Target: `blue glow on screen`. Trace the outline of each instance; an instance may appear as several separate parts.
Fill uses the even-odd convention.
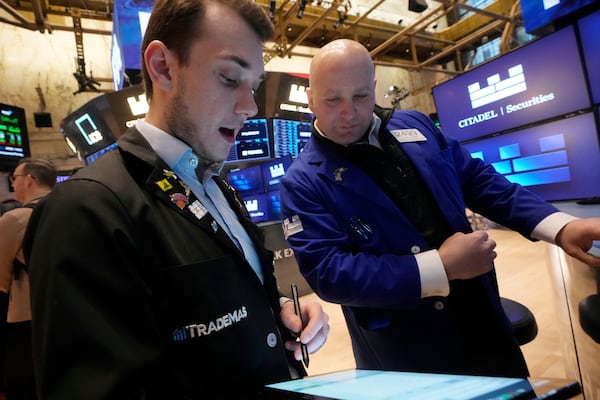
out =
[[[264,186],[262,172],[260,165],[256,165],[227,172],[227,181],[243,195],[253,193],[260,193],[264,192]]]
[[[549,25],[553,22],[572,14],[582,8],[598,0],[525,0],[520,2],[523,21],[525,28],[528,33],[534,32]]]
[[[593,113],[588,113],[488,138],[477,140],[463,144],[473,157],[479,158],[490,164],[509,180],[527,187],[548,201],[570,200],[600,195],[600,148],[598,142],[598,133]]]
[[[583,18],[578,22],[583,53],[590,83],[592,98],[594,103],[600,103],[600,16],[600,11],[596,12]]]

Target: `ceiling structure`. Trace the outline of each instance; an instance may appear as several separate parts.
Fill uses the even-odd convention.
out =
[[[465,4],[465,0],[333,0],[317,1],[295,0],[256,0],[272,18],[276,28],[275,40],[265,45],[265,63],[274,57],[289,57],[302,54],[308,48],[318,48],[329,41],[342,37],[356,39],[369,49],[376,64],[403,68],[414,71],[427,70],[443,72],[456,76],[470,67],[467,55],[482,43],[501,37],[500,53],[511,50],[514,29],[521,25],[519,0],[496,0],[484,7],[478,8]],[[53,16],[72,16],[74,23],[79,18],[112,21],[113,0],[0,0],[0,23],[8,23],[25,29],[51,32],[55,30],[66,30],[82,34],[105,34],[110,35],[110,31],[98,31],[82,28],[80,24],[64,25],[65,18],[55,18],[59,23],[53,23]],[[466,18],[458,19],[459,13],[468,13]]]
[[[358,40],[368,48],[376,64],[386,65],[413,70],[425,70],[444,71],[450,74],[459,74],[469,67],[466,54],[481,44],[496,38],[501,38],[501,52],[510,51],[514,29],[522,24],[520,17],[520,6],[518,0],[497,0],[483,8],[476,8],[457,0],[427,1],[427,8],[419,12],[410,11],[412,1],[402,0],[377,0],[359,2],[359,7],[347,0],[307,1],[275,1],[274,23],[277,29],[274,44],[266,49],[266,58],[291,56],[299,46],[318,48],[331,40],[344,37]],[[271,1],[257,0],[268,12],[272,12]],[[383,13],[379,10],[392,2],[396,7]],[[468,12],[469,16],[459,21],[457,17],[460,12]],[[453,64],[452,69],[446,69],[449,63]],[[303,3],[307,4],[300,13]]]

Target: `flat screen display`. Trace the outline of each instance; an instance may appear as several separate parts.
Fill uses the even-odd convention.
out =
[[[267,161],[260,164],[261,168],[266,191],[278,190],[281,180],[285,173],[291,165],[293,160],[290,154],[282,157]]]
[[[121,90],[100,95],[92,99],[75,111],[70,114],[61,121],[61,132],[76,149],[81,159],[85,159],[89,156],[101,151],[113,143],[129,128],[135,125],[137,120],[144,117],[148,109],[148,105],[142,85],[134,85]]]
[[[521,9],[523,21],[525,28],[528,33],[534,33],[545,27],[550,26],[553,22],[558,21],[593,3],[598,0],[527,0],[521,2]]]
[[[600,103],[600,40],[597,39],[600,38],[600,11],[599,11],[580,19],[578,22],[580,40],[590,85],[593,103],[597,104]]]
[[[246,194],[262,193],[265,191],[261,166],[259,164],[251,166],[228,171],[226,176],[227,182],[239,191],[242,196]]]
[[[537,399],[533,388],[527,379],[441,374],[437,374],[357,369],[312,376],[301,379],[266,385],[265,399],[282,399],[361,400],[409,399],[429,400],[504,399]]]
[[[113,25],[111,55],[111,61],[113,73],[114,90],[122,89],[125,85],[125,70],[141,70],[141,42],[146,29],[147,23],[154,4],[154,0],[115,0],[113,10]]]
[[[257,223],[269,221],[270,219],[268,207],[268,201],[266,193],[258,193],[254,194],[248,194],[242,195],[242,198],[251,218],[253,222]]]
[[[276,190],[272,191],[266,193],[268,212],[270,222],[271,221],[281,221],[281,212],[280,191]]]
[[[277,118],[272,118],[274,155],[276,157],[281,157],[291,155],[294,159],[300,153],[312,134],[312,122],[294,120]]]
[[[596,196],[600,196],[600,148],[598,142],[598,133],[593,113],[589,113],[564,119],[509,133],[464,144],[473,157],[477,157],[492,165],[497,171],[505,176],[511,181],[525,186],[548,201],[571,200]]]
[[[20,160],[30,156],[30,150],[27,126],[24,109],[16,106],[0,103],[0,171],[12,172]]]
[[[433,95],[442,129],[444,133],[455,138],[461,142],[534,123],[591,107],[583,70],[573,27],[572,26],[546,36],[437,86],[433,88]]]
[[[247,119],[244,126],[238,133],[234,144],[226,161],[227,163],[232,162],[260,160],[271,158],[271,139],[269,133],[269,126],[266,118]]]
[[[116,149],[118,146],[116,142],[113,143],[105,147],[94,153],[90,154],[87,156],[85,158],[86,165],[90,164],[97,160],[98,159],[104,154],[113,149]]]
[[[308,106],[308,101],[306,91],[309,81],[308,74],[302,74],[268,71],[265,80],[259,87],[256,94],[257,105],[259,109],[257,115],[287,119],[293,119],[309,121],[312,120],[312,114]]]
[[[120,137],[127,129],[135,125],[137,121],[145,116],[148,110],[148,104],[144,90],[143,85],[134,85],[123,89],[102,95],[106,101],[98,104],[98,106],[103,105],[109,106],[107,110],[101,110],[109,123],[116,138]]]
[[[109,106],[105,96],[100,96],[93,99],[63,119],[60,126],[61,132],[76,149],[80,159],[84,159],[89,155],[101,150],[106,147],[115,142],[116,138],[115,133],[110,125],[110,116]]]

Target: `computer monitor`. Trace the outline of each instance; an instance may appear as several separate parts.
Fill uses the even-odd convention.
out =
[[[242,195],[242,198],[250,216],[253,222],[257,223],[269,221],[270,219],[268,210],[267,193],[256,193],[254,194],[248,194]]]
[[[242,196],[247,194],[264,193],[265,190],[264,185],[262,171],[260,164],[256,164],[248,167],[229,170],[226,174],[226,178],[227,182],[239,191]]]
[[[317,375],[266,385],[262,399],[281,400],[303,399],[308,400],[354,400],[421,399],[470,400],[497,399],[566,399],[581,393],[581,387],[577,381],[565,379],[516,378],[408,372],[354,369]]]
[[[529,0],[520,2],[522,18],[525,29],[528,33],[532,33],[536,34],[541,33],[556,24],[563,25],[573,19],[572,16],[576,16],[592,6],[597,0]]]
[[[578,21],[579,35],[586,68],[590,86],[593,103],[600,104],[600,42],[598,39],[600,36],[600,11],[596,12],[583,18]]]
[[[271,158],[271,138],[269,132],[268,120],[264,118],[247,119],[244,126],[238,133],[234,144],[231,149],[228,157],[226,163],[246,161],[262,160]]]
[[[277,118],[272,118],[273,140],[274,154],[275,158],[290,155],[294,158],[296,158],[310,138],[312,134],[312,122],[294,120]]]
[[[30,152],[29,139],[25,114],[25,110],[21,107],[0,103],[0,171],[12,172],[20,160],[31,155]]]
[[[287,155],[282,157],[277,158],[267,161],[260,163],[265,187],[265,191],[271,191],[278,190],[281,180],[285,173],[291,165],[293,160],[291,155]]]
[[[442,129],[444,133],[462,142],[539,122],[575,112],[591,107],[589,95],[573,26],[571,26],[539,39],[434,87],[432,91]],[[549,63],[548,54],[561,54]]]
[[[521,184],[548,201],[572,200],[591,197],[600,196],[600,150],[594,114],[592,112],[563,119],[492,137],[463,144],[473,157],[479,158],[490,164],[499,172],[512,182]]]
[[[266,193],[267,202],[267,206],[269,221],[281,221],[281,211],[280,192],[279,190],[275,190]]]
[[[116,149],[118,146],[116,142],[113,143],[101,149],[100,150],[88,155],[85,157],[85,161],[86,165],[88,165],[92,163],[102,156],[104,154],[113,149]]]

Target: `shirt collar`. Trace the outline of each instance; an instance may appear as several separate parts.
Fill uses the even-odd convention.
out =
[[[202,177],[204,180],[214,175],[219,175],[223,167],[224,162],[215,162],[203,160],[192,151],[191,147],[174,136],[158,128],[144,120],[141,119],[136,122],[136,128],[149,143],[152,148],[157,154],[163,160],[173,169],[178,165],[184,165],[197,171],[197,175]]]
[[[368,132],[367,136],[368,140],[368,143],[377,147],[381,148],[381,146],[378,137],[378,133],[382,122],[380,118],[373,112],[373,117]],[[328,137],[322,133],[315,122],[314,127],[316,132],[322,137],[326,138]]]

